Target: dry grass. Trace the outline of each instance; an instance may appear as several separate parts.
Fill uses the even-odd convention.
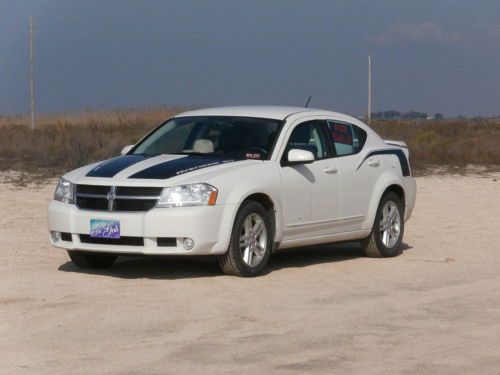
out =
[[[404,140],[409,145],[412,167],[418,170],[424,169],[435,165],[464,167],[469,164],[500,166],[500,122],[496,120],[455,120],[433,121],[381,121],[375,122],[372,126],[384,139]]]
[[[26,171],[48,175],[54,174],[96,161],[108,158],[119,153],[122,147],[136,142],[150,130],[166,119],[182,110],[177,108],[166,109],[160,108],[154,108],[143,110],[132,110],[108,112],[89,112],[43,116],[37,119],[37,127],[33,132],[29,127],[29,117],[6,117],[0,118],[0,170],[7,170]]]
[[[64,171],[118,154],[123,146],[134,143],[155,126],[180,111],[180,108],[150,108],[138,110],[132,110],[89,112],[43,116],[37,119],[37,129],[33,131],[29,130],[29,117],[0,117],[0,170],[11,170],[34,173],[46,176],[57,175]],[[404,140],[408,143],[411,155],[412,167],[420,172],[431,166],[463,167],[469,164],[500,166],[500,122],[496,120],[446,120],[442,121],[377,121],[371,126],[386,139]]]
[[[174,115],[187,109],[185,108],[177,108],[150,107],[138,109],[105,110],[99,111],[86,111],[70,113],[60,113],[37,116],[36,121],[37,128],[44,128],[56,125],[73,125],[84,126],[96,124],[115,125],[119,126],[123,124],[138,123],[144,123],[157,124]],[[29,116],[0,116],[0,127],[7,126],[20,126],[29,127],[30,121]]]

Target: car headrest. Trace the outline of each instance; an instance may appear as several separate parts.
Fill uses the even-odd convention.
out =
[[[194,142],[193,149],[194,152],[203,153],[213,153],[214,151],[214,145],[212,141],[207,139],[199,139]]]

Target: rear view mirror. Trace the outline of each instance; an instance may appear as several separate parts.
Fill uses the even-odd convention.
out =
[[[313,153],[309,151],[300,149],[291,149],[288,153],[288,165],[306,164],[314,162],[315,158]]]

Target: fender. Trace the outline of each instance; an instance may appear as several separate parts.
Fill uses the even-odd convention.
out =
[[[238,211],[244,201],[250,196],[254,194],[263,194],[267,196],[273,204],[275,212],[275,241],[280,241],[283,236],[282,205],[281,200],[281,179],[277,165],[274,161],[269,161],[244,168],[240,168],[238,172],[234,173],[232,177],[233,184],[224,183],[215,179],[210,182],[217,186],[226,186],[224,191],[219,191],[221,202],[225,207],[220,229],[219,234],[220,241],[217,245],[218,251],[227,250],[229,244],[233,226]]]
[[[241,205],[247,198],[254,194],[264,194],[270,199],[274,206],[275,222],[275,229],[274,242],[278,242],[282,240],[283,236],[282,211],[282,208],[275,194],[265,189],[259,189],[255,188],[247,190],[243,195],[240,189],[245,186],[242,184],[235,187],[230,194],[232,195],[241,197],[237,203],[224,203],[224,209],[223,220],[222,218],[219,234],[219,241],[215,247],[214,245],[214,253],[220,254],[225,252],[228,249],[236,216]]]
[[[281,241],[283,238],[283,223],[282,206],[281,201],[277,195],[268,190],[264,189],[253,189],[253,191],[249,191],[241,200],[238,206],[238,209],[244,201],[248,199],[252,195],[257,194],[261,194],[265,195],[270,199],[272,203],[274,208],[275,226],[274,241],[277,242]]]
[[[366,153],[366,154],[356,169],[359,169],[364,162],[370,157],[376,155],[395,155],[398,157],[401,169],[402,174],[403,178],[411,175],[408,160],[406,155],[402,149],[383,149],[379,150],[372,150]]]
[[[397,185],[401,187],[407,196],[405,188],[401,183],[401,177],[396,174],[393,170],[388,170],[381,175],[378,179],[373,190],[371,197],[370,204],[365,220],[362,225],[362,229],[371,230],[374,222],[377,209],[380,201],[385,191],[389,186],[393,185]],[[406,205],[406,202],[403,203]]]

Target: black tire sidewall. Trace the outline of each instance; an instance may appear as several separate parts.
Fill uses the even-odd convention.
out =
[[[404,208],[400,198],[394,193],[391,192],[384,195],[381,200],[378,206],[373,228],[374,235],[377,246],[381,254],[385,257],[389,257],[397,255],[401,252],[401,244],[403,239],[405,223],[404,222]],[[399,212],[401,220],[400,229],[400,234],[397,242],[391,249],[383,244],[379,229],[381,216],[381,211],[384,206],[389,200],[395,203]]]
[[[229,250],[240,272],[244,276],[255,276],[261,273],[266,266],[269,260],[271,254],[274,236],[274,231],[269,214],[260,203],[253,201],[243,203],[236,216],[231,236],[231,240]],[[240,233],[243,222],[251,213],[256,213],[262,217],[267,233],[267,242],[266,251],[262,260],[257,266],[253,267],[248,266],[244,261],[241,253],[240,244]]]

